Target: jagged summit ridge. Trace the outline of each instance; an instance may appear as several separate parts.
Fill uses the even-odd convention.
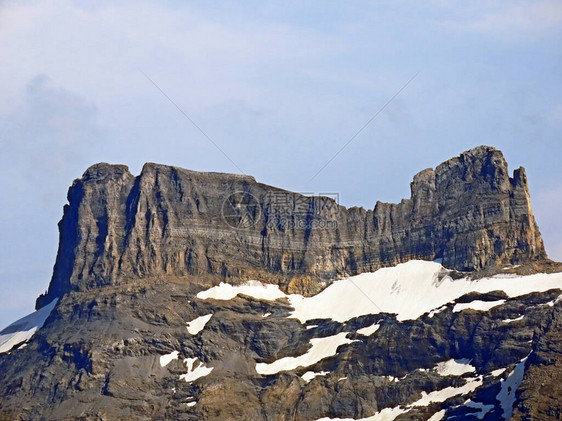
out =
[[[442,259],[446,267],[466,271],[547,259],[543,243],[532,213],[525,169],[516,169],[510,179],[506,162],[501,152],[492,147],[480,146],[415,175],[411,184],[411,197],[396,204],[377,202],[373,210],[342,207],[329,198],[309,197],[256,182],[252,176],[230,174],[197,172],[170,166],[146,163],[139,176],[133,176],[125,165],[94,164],[70,188],[60,228],[59,250],[49,291],[37,300],[38,308],[70,291],[78,291],[138,279],[183,279],[197,282],[238,281],[257,279],[278,284],[287,292],[317,293],[327,281],[380,268],[413,259],[431,260]]]

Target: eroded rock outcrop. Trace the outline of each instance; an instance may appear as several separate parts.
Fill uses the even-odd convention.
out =
[[[285,290],[311,294],[319,291],[327,281],[392,265],[412,259],[443,259],[444,266],[465,272],[547,259],[543,243],[532,213],[527,181],[524,168],[517,169],[509,178],[507,164],[501,152],[491,147],[481,146],[417,174],[411,184],[411,197],[396,204],[377,202],[373,210],[343,207],[328,197],[307,197],[259,183],[249,176],[215,173],[201,173],[163,165],[147,164],[136,178],[122,165],[97,164],[89,168],[70,188],[63,218],[60,223],[60,246],[49,291],[37,300],[37,308],[66,293],[136,279],[225,279],[235,282],[255,278],[279,284]]]

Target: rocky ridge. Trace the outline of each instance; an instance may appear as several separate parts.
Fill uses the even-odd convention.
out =
[[[259,279],[278,284],[286,291],[308,294],[318,293],[330,280],[374,270],[413,259],[432,260],[441,259],[445,267],[462,271],[495,270],[503,266],[546,261],[546,255],[540,234],[532,213],[527,179],[523,168],[516,169],[510,179],[506,162],[501,152],[491,147],[481,146],[440,164],[436,169],[426,169],[415,176],[411,185],[411,197],[396,204],[377,202],[373,210],[342,207],[329,197],[308,197],[255,182],[254,177],[219,173],[201,173],[163,165],[147,164],[136,178],[122,165],[97,164],[89,168],[70,188],[60,227],[59,250],[49,291],[36,302],[38,308],[65,293],[141,279],[181,279],[198,282],[209,281]]]

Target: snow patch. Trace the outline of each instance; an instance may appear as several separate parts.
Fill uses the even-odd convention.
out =
[[[505,274],[499,274],[493,275],[493,279],[494,278],[511,279],[519,277],[519,275],[514,273],[509,273]]]
[[[311,371],[308,371],[303,375],[300,377],[307,383],[308,383],[314,378],[320,376],[324,376],[330,373],[326,371],[315,372]]]
[[[440,403],[445,401],[450,398],[472,392],[483,384],[482,375],[475,378],[469,379],[465,385],[460,387],[448,387],[444,389],[436,391],[430,393],[422,392],[422,398],[415,402],[404,407],[386,408],[369,417],[363,418],[359,420],[355,420],[351,418],[331,418],[325,417],[315,421],[392,421],[400,415],[406,413],[412,408],[420,406],[427,406],[432,403]],[[445,415],[445,409],[434,414],[429,420],[437,421],[442,419]]]
[[[277,299],[286,297],[286,295],[281,291],[277,285],[268,284],[264,284],[258,281],[249,281],[242,285],[235,286],[222,282],[219,285],[198,293],[196,298],[205,299],[230,300],[234,298],[238,295],[246,295],[258,299],[273,301]]]
[[[489,301],[475,300],[471,302],[467,303],[459,303],[454,306],[453,311],[454,313],[462,311],[468,309],[479,311],[487,311],[494,307],[504,304],[506,300],[502,299],[502,300],[493,301]]]
[[[31,339],[31,338],[43,325],[57,303],[58,299],[56,298],[47,305],[32,313],[22,318],[11,324],[1,331],[0,332],[0,353],[6,353],[16,346]]]
[[[526,316],[522,315],[521,316],[513,319],[506,319],[502,320],[502,322],[507,323],[509,323],[521,320]]]
[[[503,413],[503,418],[506,420],[512,419],[511,418],[516,397],[515,394],[517,389],[522,381],[525,371],[525,363],[528,357],[528,356],[520,361],[511,372],[506,379],[502,379],[501,384],[501,389],[496,398],[500,402]]]
[[[460,376],[466,373],[475,372],[476,368],[470,364],[471,360],[469,359],[452,359],[444,362],[438,363],[435,369],[439,375],[444,376]]]
[[[370,326],[362,328],[357,330],[357,333],[364,336],[369,336],[376,332],[380,327],[380,325],[378,322]]]
[[[506,369],[507,368],[499,368],[501,369],[497,369],[489,373],[494,377],[497,377],[504,373]]]
[[[179,354],[179,352],[178,351],[174,351],[171,353],[160,356],[160,363],[161,367],[165,367],[166,366],[173,360],[177,359]]]
[[[212,317],[213,313],[198,317],[190,322],[187,322],[187,329],[190,334],[195,335],[197,334],[204,329],[205,326]]]
[[[342,332],[332,336],[321,338],[314,338],[310,340],[311,348],[304,354],[297,357],[285,357],[270,363],[256,363],[256,370],[259,374],[268,375],[275,374],[282,371],[286,371],[295,369],[299,367],[308,367],[328,357],[336,355],[337,349],[341,345],[355,342],[345,337],[349,332]]]
[[[180,380],[184,380],[187,382],[192,382],[211,373],[214,367],[206,367],[203,363],[199,362],[199,363],[196,367],[194,362],[198,361],[198,358],[185,358],[184,362],[188,371],[186,374],[180,375]]]
[[[548,306],[552,307],[556,304],[562,300],[562,295],[561,295],[556,298],[556,299],[546,303],[542,304],[539,305],[541,306]]]

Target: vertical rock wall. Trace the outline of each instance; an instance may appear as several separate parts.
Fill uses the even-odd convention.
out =
[[[502,153],[494,148],[481,146],[417,174],[411,184],[411,197],[396,204],[377,202],[373,210],[341,207],[330,198],[307,197],[258,183],[252,177],[230,174],[196,172],[157,164],[146,164],[138,177],[133,177],[124,165],[95,164],[71,185],[61,222],[59,250],[49,290],[37,300],[38,308],[68,291],[92,288],[138,278],[184,278],[211,277],[236,281],[254,278],[278,283],[287,290],[313,294],[321,288],[321,281],[372,270],[416,258],[430,260],[442,257],[445,267],[466,271],[546,259],[543,243],[532,213],[527,181],[523,167],[516,170],[511,179]]]

